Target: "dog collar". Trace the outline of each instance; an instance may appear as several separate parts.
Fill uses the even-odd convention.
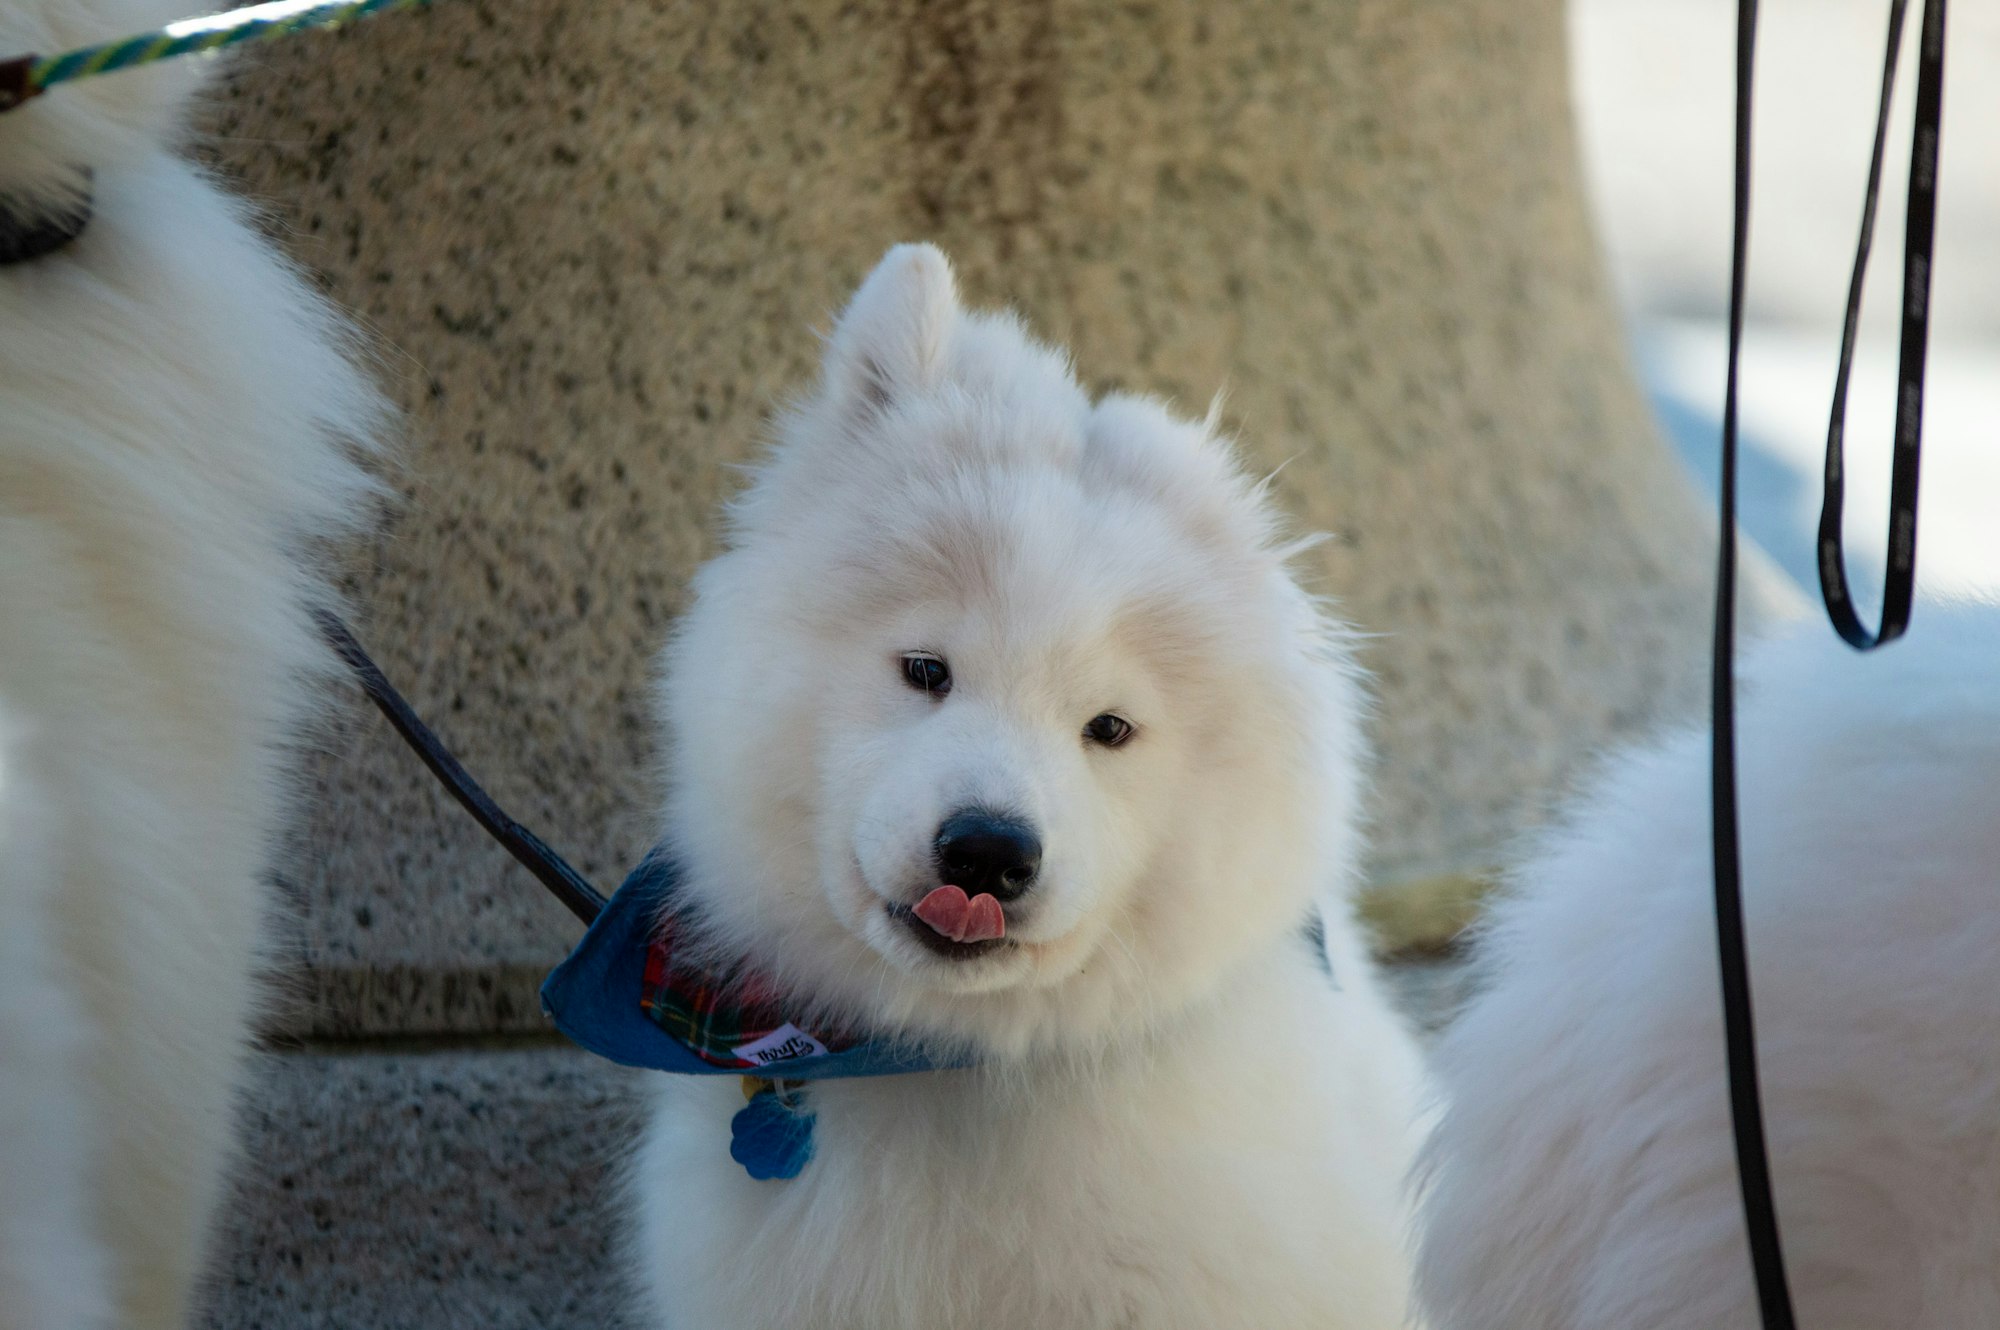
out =
[[[833,1028],[800,1016],[768,978],[743,963],[718,969],[690,964],[684,957],[691,922],[680,900],[678,867],[657,847],[628,876],[568,958],[554,969],[540,990],[543,1009],[560,1031],[580,1047],[622,1065],[680,1074],[749,1076],[749,1104],[733,1119],[731,1154],[755,1177],[795,1177],[812,1155],[812,1116],[805,1106],[803,1084],[814,1080],[920,1072],[966,1064],[938,1061],[914,1045]]]
[[[0,195],[0,267],[31,261],[62,248],[83,232],[92,217],[92,199],[89,170],[82,174],[82,187],[74,197],[60,203],[38,207],[10,196]]]

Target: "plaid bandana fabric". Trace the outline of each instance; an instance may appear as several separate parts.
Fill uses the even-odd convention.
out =
[[[580,1047],[624,1065],[691,1075],[752,1074],[768,1080],[801,1081],[905,1073],[968,1065],[966,1061],[887,1039],[872,1039],[850,1031],[804,1028],[788,1017],[770,980],[740,965],[708,970],[686,962],[690,931],[678,890],[679,870],[658,848],[635,868],[568,958],[551,973],[541,989],[544,1010],[559,1029]]]
[[[670,913],[662,918],[647,949],[639,1004],[653,1022],[708,1063],[720,1069],[755,1070],[780,1061],[844,1051],[860,1042],[852,1037],[826,1032],[806,1032],[785,1017],[767,980],[738,967],[719,975],[675,963],[676,942],[685,925]]]
[[[923,1048],[836,1031],[803,1029],[788,1018],[769,979],[739,964],[714,971],[678,959],[688,951],[689,929],[678,898],[679,869],[658,847],[637,866],[592,923],[570,956],[553,970],[540,990],[544,1012],[577,1046],[622,1065],[685,1075],[745,1075],[748,1101],[732,1118],[729,1154],[755,1180],[797,1177],[815,1154],[814,1114],[804,1092],[812,1080],[901,1074],[966,1066],[967,1060],[937,1057]]]

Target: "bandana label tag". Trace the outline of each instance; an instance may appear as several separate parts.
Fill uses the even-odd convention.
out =
[[[826,1046],[809,1034],[790,1023],[786,1023],[762,1037],[737,1046],[732,1050],[736,1056],[755,1066],[761,1067],[774,1062],[797,1058],[823,1056],[830,1051]]]

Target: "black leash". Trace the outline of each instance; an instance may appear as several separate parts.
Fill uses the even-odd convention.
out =
[[[355,674],[371,701],[461,806],[518,862],[528,869],[567,909],[587,925],[594,921],[606,904],[605,898],[555,851],[500,809],[407,703],[338,617],[319,609],[314,614],[322,634]]]
[[[1742,905],[1735,760],[1734,615],[1736,555],[1737,405],[1748,243],[1752,93],[1756,0],[1739,0],[1736,82],[1735,182],[1728,363],[1722,427],[1722,465],[1713,666],[1712,820],[1717,931],[1731,1113],[1746,1229],[1762,1322],[1766,1330],[1795,1330],[1764,1131]],[[1849,294],[1828,439],[1818,564],[1827,611],[1838,634],[1859,651],[1892,641],[1906,630],[1914,597],[1916,517],[1929,290],[1936,207],[1936,168],[1942,103],[1944,0],[1925,0],[1905,244],[1904,292],[1889,544],[1881,628],[1871,635],[1855,614],[1845,572],[1842,530],[1845,413],[1863,286],[1877,208],[1894,76],[1907,0],[1892,0],[1887,52],[1860,239]]]
[[[1730,1104],[1745,1222],[1763,1323],[1767,1330],[1795,1330],[1771,1185],[1760,1098],[1741,896],[1735,761],[1734,657],[1736,552],[1737,403],[1748,243],[1751,135],[1750,110],[1757,0],[1739,0],[1737,45],[1734,208],[1727,376],[1723,411],[1720,526],[1714,630],[1712,692],[1712,816],[1714,889]]]

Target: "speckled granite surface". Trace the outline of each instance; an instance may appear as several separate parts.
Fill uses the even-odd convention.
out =
[[[929,237],[954,254],[973,299],[1016,302],[1100,384],[1153,389],[1196,411],[1227,385],[1230,421],[1303,523],[1336,533],[1315,572],[1366,631],[1381,698],[1376,876],[1396,880],[1484,865],[1603,737],[1687,704],[1699,690],[1710,532],[1632,383],[1578,187],[1558,0],[1263,0],[1102,5],[1083,0],[699,3],[455,2],[257,51],[221,92],[218,165],[271,205],[273,231],[370,330],[409,415],[405,503],[352,579],[378,656],[505,804],[608,884],[648,842],[649,665],[773,403],[806,379],[825,319],[889,242]],[[322,798],[292,885],[304,904],[307,996],[293,1027],[323,1034],[532,1026],[532,980],[574,933],[371,719],[342,736],[317,773]]]
[[[635,1124],[633,1075],[567,1047],[544,1046],[504,1051],[282,1055],[264,1060],[247,1117],[245,1174],[211,1273],[211,1293],[200,1324],[208,1330],[616,1330],[625,1304],[617,1276],[610,1181]],[[1455,960],[1393,965],[1386,971],[1406,1012],[1426,1032],[1440,1028],[1464,997],[1465,969]]]
[[[207,1306],[196,1324],[221,1330],[609,1330],[624,1302],[616,1283],[606,1180],[619,1149],[629,1137],[629,1080],[621,1070],[577,1051],[551,1047],[514,1051],[272,1056],[261,1065],[246,1123],[246,1167],[211,1270]]]

